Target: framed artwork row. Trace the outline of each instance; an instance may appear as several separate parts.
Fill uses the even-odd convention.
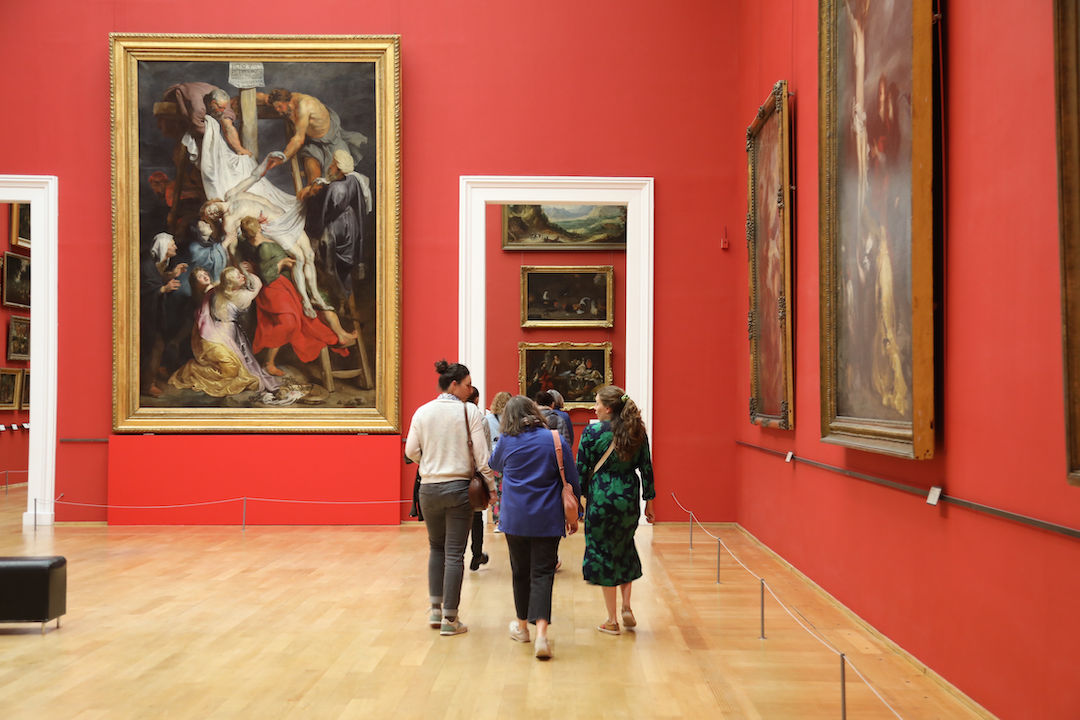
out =
[[[30,318],[23,316],[10,316],[7,349],[7,360],[12,361],[30,361]]]
[[[28,256],[10,252],[5,252],[3,258],[3,276],[1,292],[3,306],[29,309],[31,296],[30,285],[30,270],[31,260]]]
[[[531,398],[539,391],[555,389],[563,395],[566,409],[591,408],[596,400],[596,393],[605,386],[613,383],[613,375],[611,358],[612,346],[611,342],[595,343],[564,343],[520,342],[519,347],[519,393]]]
[[[6,368],[0,368],[0,411],[29,410],[29,370]]]
[[[119,432],[398,432],[400,425],[400,49],[398,36],[178,36],[113,34],[112,41],[114,252],[114,429]]]
[[[794,397],[792,327],[793,323],[792,280],[790,135],[787,82],[782,80],[777,82],[747,131],[748,183],[747,243],[748,251],[750,308],[748,318],[748,330],[751,352],[751,394],[749,412],[751,424],[790,430],[794,425]]]
[[[598,327],[609,328],[614,326],[614,266],[522,266],[521,271],[521,328],[558,327],[564,328],[587,327]]]
[[[819,112],[821,433],[824,442],[907,458],[926,459],[934,455],[933,192],[935,161],[933,143],[933,62],[931,0],[901,0],[883,5],[860,0],[820,0]]]

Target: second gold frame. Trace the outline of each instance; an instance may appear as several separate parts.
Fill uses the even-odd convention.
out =
[[[563,395],[566,409],[591,408],[595,402],[597,390],[614,382],[611,358],[612,342],[594,343],[536,343],[520,342],[519,347],[519,392],[531,398],[539,391],[555,389]]]
[[[600,327],[609,328],[614,326],[614,266],[522,266],[521,271],[521,328],[552,327],[570,328],[577,327]]]

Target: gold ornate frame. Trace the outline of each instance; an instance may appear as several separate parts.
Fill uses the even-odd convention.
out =
[[[1080,44],[1077,39],[1080,32],[1080,2],[1076,0],[1054,0],[1055,70],[1057,114],[1058,186],[1062,298],[1067,482],[1080,487],[1080,156]]]
[[[19,411],[26,411],[30,409],[30,399],[29,395],[31,387],[30,384],[30,369],[23,369],[21,372],[21,384],[19,402]]]
[[[612,342],[594,343],[581,343],[563,342],[559,343],[527,342],[519,342],[519,393],[529,396],[528,389],[529,384],[527,356],[530,351],[565,351],[569,354],[575,351],[602,351],[604,360],[603,382],[595,387],[594,390],[613,383],[613,374],[611,358]],[[591,408],[595,401],[595,396],[587,400],[578,401],[572,400],[569,394],[560,390],[564,398],[564,405],[565,409],[582,408]]]
[[[869,413],[843,414],[838,406],[839,385],[851,374],[850,364],[841,362],[839,348],[844,341],[857,352],[874,353],[874,337],[858,336],[852,331],[841,339],[846,326],[841,320],[841,303],[846,289],[841,264],[861,233],[841,223],[841,199],[844,189],[854,192],[852,183],[841,187],[840,147],[850,139],[842,137],[841,122],[853,117],[852,106],[840,107],[841,77],[853,88],[859,85],[849,77],[853,64],[851,35],[841,33],[841,18],[848,29],[848,13],[866,10],[868,17],[881,12],[880,6],[836,0],[820,0],[819,94],[820,282],[821,434],[824,442],[906,458],[925,459],[933,457],[935,443],[934,426],[933,229],[933,190],[935,162],[933,144],[933,62],[931,0],[899,0],[893,5],[912,17],[910,25],[888,26],[888,33],[910,33],[911,67],[890,70],[896,75],[911,70],[910,132],[911,140],[910,186],[898,186],[910,201],[910,237],[893,237],[910,255],[910,266],[896,259],[896,278],[909,274],[911,287],[910,316],[898,313],[897,321],[910,329],[910,365],[902,374],[911,378],[904,405],[910,420],[869,417]],[[866,28],[875,20],[864,18],[862,48],[879,48],[881,42],[865,38]],[[867,91],[867,101],[861,111],[865,126],[869,104],[878,100]],[[858,212],[861,222],[866,213],[864,204]],[[839,52],[841,42],[847,42],[848,51]],[[893,275],[889,273],[890,293]]]
[[[614,266],[521,266],[521,328],[573,328],[596,327],[609,328],[614,326]],[[603,317],[576,319],[546,320],[529,318],[529,277],[537,275],[558,275],[562,274],[604,274],[606,279],[604,297],[606,309]]]
[[[14,352],[14,342],[16,335],[16,326],[25,326],[25,336],[29,346],[30,329],[30,317],[12,315],[9,320],[9,325],[7,349],[7,361],[28,361],[31,359],[28,346],[27,353],[18,353]]]
[[[747,243],[748,248],[750,309],[748,315],[748,329],[751,357],[751,393],[749,412],[751,424],[782,429],[794,429],[793,353],[792,332],[794,303],[788,300],[792,297],[792,247],[789,96],[785,79],[776,83],[747,130],[748,182]],[[767,397],[762,385],[762,374],[780,372],[781,398]],[[774,160],[777,186],[766,188],[765,196],[759,196],[758,188],[761,172],[771,173],[762,162]],[[776,135],[775,146],[766,148],[764,134],[766,130]],[[768,276],[779,272],[779,288],[771,288]],[[770,262],[771,249],[779,256]],[[771,331],[772,338],[764,337],[766,331]],[[773,232],[768,238],[763,234],[768,230]]]
[[[115,285],[114,290],[114,431],[134,433],[161,432],[250,432],[395,433],[400,429],[400,251],[401,185],[400,162],[400,41],[398,36],[196,36],[111,34]],[[138,98],[140,64],[161,61],[258,62],[373,64],[376,136],[368,138],[365,154],[375,152],[374,208],[375,222],[375,270],[367,272],[367,280],[376,282],[373,407],[157,407],[140,404],[139,385],[139,102],[152,103],[160,97]]]
[[[0,291],[3,306],[27,309],[31,309],[29,293],[29,288],[27,292],[27,302],[23,303],[11,297],[11,285],[9,273],[14,272],[14,265],[13,261],[17,261],[29,269],[32,260],[29,256],[17,253],[8,252],[4,252],[2,262],[0,262],[0,269],[3,272]]]
[[[5,410],[18,410],[20,404],[22,392],[22,383],[23,371],[20,369],[0,368],[0,377],[5,376],[10,376],[14,377],[14,383],[13,400],[9,403],[0,403],[0,411]]]
[[[31,238],[28,234],[25,238],[20,234],[21,223],[21,213],[25,212],[27,216],[27,221],[29,224],[29,215],[30,209],[28,203],[11,203],[10,224],[10,246],[31,249]]]

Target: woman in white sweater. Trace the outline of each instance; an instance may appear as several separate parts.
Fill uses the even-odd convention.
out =
[[[440,396],[417,409],[412,419],[405,447],[406,456],[419,464],[421,480],[420,506],[428,532],[430,548],[428,571],[430,603],[429,625],[441,629],[440,635],[449,636],[467,632],[467,627],[457,616],[464,569],[463,559],[473,514],[467,493],[473,466],[485,477],[491,496],[495,495],[494,475],[488,466],[488,449],[483,430],[484,418],[476,406],[466,402],[472,389],[469,368],[457,363],[450,364],[444,359],[434,364],[439,376]],[[470,461],[468,440],[471,435],[473,457]]]

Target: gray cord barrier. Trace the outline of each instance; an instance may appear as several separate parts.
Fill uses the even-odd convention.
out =
[[[8,469],[4,470],[5,478],[5,495],[7,495],[10,482],[10,477],[9,477],[11,473],[21,473],[28,474],[29,470],[12,470]]]
[[[747,567],[720,538],[712,534],[698,521],[693,512],[684,507],[675,495],[671,493],[673,499],[681,510],[690,516],[689,525],[692,549],[693,524],[697,524],[703,532],[717,541],[717,584],[720,584],[719,575],[721,548],[725,550],[741,567],[760,582],[761,592],[761,613],[760,640],[766,640],[765,629],[765,594],[766,590],[787,614],[800,626],[832,652],[840,657],[841,665],[840,681],[841,685],[841,718],[846,720],[846,684],[845,669],[848,664],[885,706],[899,719],[903,720],[902,716],[889,704],[850,660],[817,632],[809,628],[794,615],[785,604],[767,584],[765,580]]]
[[[61,505],[113,509],[170,509],[216,505],[239,502],[242,506],[242,531],[246,531],[246,514],[248,501],[279,503],[337,505],[391,505],[412,504],[412,499],[377,501],[352,501],[308,500],[256,497],[246,496],[199,502],[162,505],[118,505],[74,502],[61,500],[65,493],[61,493],[52,501],[39,501],[43,504]],[[37,531],[37,511],[39,499],[34,498],[34,530]]]

